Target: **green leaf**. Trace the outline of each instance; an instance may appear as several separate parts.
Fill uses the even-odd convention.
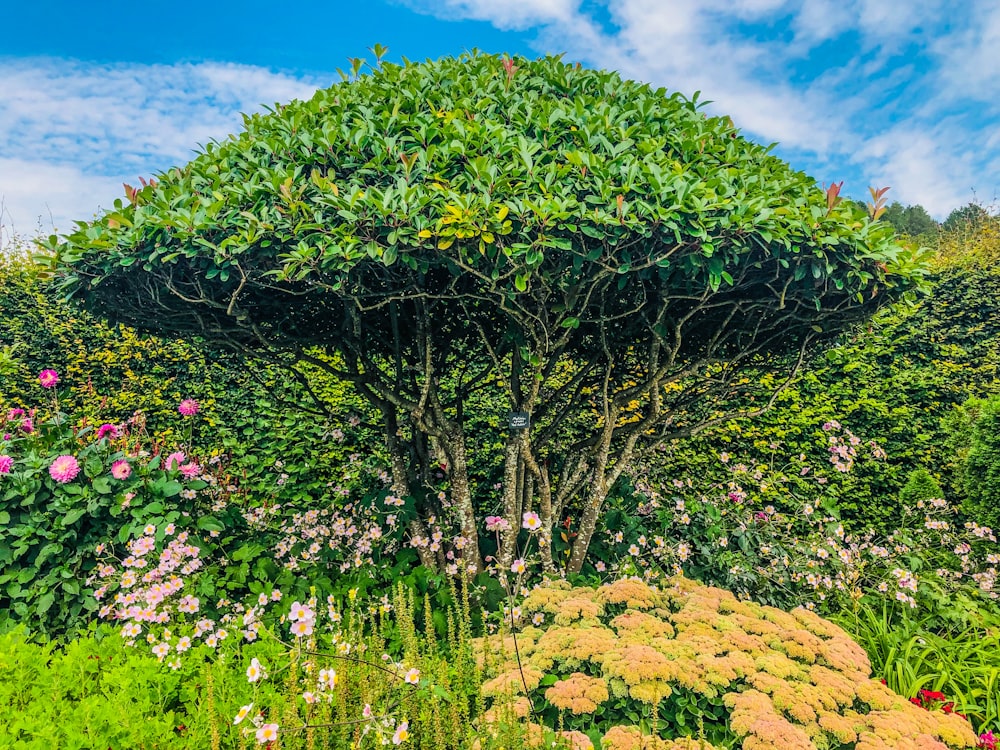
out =
[[[210,516],[202,516],[197,521],[196,525],[199,530],[208,531],[223,531],[225,527],[217,518]]]
[[[63,526],[70,526],[77,522],[86,512],[86,508],[74,508],[69,511],[62,517],[61,521]]]
[[[55,601],[55,597],[54,593],[50,591],[40,596],[37,601],[36,610],[37,614],[42,615],[46,613],[51,607]]]
[[[33,563],[36,568],[41,569],[44,562],[54,555],[56,555],[62,551],[63,547],[61,544],[53,542],[42,547]]]
[[[183,490],[183,486],[180,482],[174,481],[168,481],[160,489],[164,498],[168,498],[176,496]]]

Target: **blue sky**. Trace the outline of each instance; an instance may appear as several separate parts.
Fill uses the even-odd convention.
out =
[[[550,53],[688,94],[701,91],[713,113],[729,114],[750,139],[779,144],[776,153],[822,182],[845,180],[844,193],[863,198],[869,185],[891,186],[890,199],[923,205],[938,218],[974,199],[990,205],[1000,193],[1000,8],[997,0],[909,0],[905,3],[863,0],[375,0],[275,3],[256,0],[169,3],[105,2],[99,4],[38,0],[6,7],[0,49],[0,240],[65,230],[109,206],[123,191],[120,185],[188,161],[197,145],[240,129],[240,113],[310,94],[316,88],[334,84],[351,56],[371,56],[366,47],[387,44],[392,60],[433,58],[473,49],[533,56]]]

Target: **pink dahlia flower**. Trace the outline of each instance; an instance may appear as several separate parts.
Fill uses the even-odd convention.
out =
[[[7,418],[8,421],[16,421],[24,417],[25,413],[23,409],[17,408],[13,408],[8,411]]]
[[[73,455],[61,455],[53,461],[49,468],[50,476],[56,481],[60,483],[67,483],[71,481],[78,475],[80,468],[78,461]]]
[[[99,440],[109,436],[113,438],[118,436],[118,427],[109,423],[105,423],[100,426],[97,431],[97,439]]]
[[[167,470],[177,469],[186,461],[185,453],[177,451],[168,455],[165,464]]]
[[[44,369],[39,374],[39,380],[42,387],[47,388],[51,388],[55,387],[59,380],[58,374],[55,370],[49,369]]]
[[[130,476],[132,469],[130,464],[125,459],[114,462],[111,468],[111,473],[114,478],[120,480],[125,480]]]
[[[21,423],[20,428],[24,433],[29,434],[34,431],[34,427],[32,418],[25,418]]]
[[[193,416],[198,413],[200,407],[199,406],[198,402],[192,399],[186,399],[181,401],[178,407],[178,412],[184,416]]]
[[[188,479],[192,479],[196,477],[201,473],[201,469],[200,465],[194,462],[190,462],[181,466],[179,470],[184,477]]]
[[[12,457],[5,455],[0,455],[0,474],[9,474],[12,469],[14,461]]]

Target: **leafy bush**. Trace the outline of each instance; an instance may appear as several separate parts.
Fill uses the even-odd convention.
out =
[[[364,750],[401,744],[423,750],[464,750],[477,742],[482,749],[526,746],[528,739],[516,719],[482,718],[481,673],[472,651],[468,601],[459,596],[447,615],[446,638],[437,640],[433,627],[422,632],[416,627],[413,594],[398,586],[389,604],[352,595],[334,603],[296,602],[267,597],[227,628],[217,623],[203,628],[204,619],[140,633],[126,624],[119,637],[102,628],[64,642],[30,642],[21,629],[0,637],[0,747],[36,748],[63,747],[242,749],[267,745],[292,750]],[[487,722],[499,740],[481,742],[474,718]],[[233,629],[252,624],[252,640]],[[550,730],[541,736],[556,739]]]
[[[918,502],[927,502],[933,499],[944,497],[944,492],[937,480],[925,468],[918,468],[911,472],[906,483],[900,492],[899,499],[903,507],[911,508],[916,506]]]
[[[219,531],[223,526],[207,513],[192,520],[191,512],[199,505],[192,501],[215,480],[181,451],[151,455],[144,446],[140,419],[120,424],[74,424],[59,407],[57,372],[45,369],[39,377],[42,383],[53,390],[49,406],[30,410],[0,407],[0,580],[6,604],[0,612],[0,620],[24,621],[42,631],[74,629],[98,608],[84,580],[95,570],[94,553],[112,539],[124,539],[148,525],[191,527],[200,532]]]
[[[283,748],[375,748],[396,740],[416,748],[456,748],[469,746],[468,710],[475,705],[475,689],[439,656],[432,671],[425,659],[416,662],[424,676],[413,686],[404,679],[406,672],[392,662],[383,663],[374,647],[369,662],[363,643],[340,641],[361,646],[357,651],[332,648],[329,656],[307,653],[302,644],[290,655],[277,640],[265,637],[255,644],[240,644],[238,638],[221,638],[215,648],[174,639],[169,660],[126,646],[113,634],[98,640],[89,634],[63,644],[28,642],[20,630],[0,637],[0,747],[36,748],[69,747],[138,749],[147,748],[244,748],[264,745],[280,736]],[[428,676],[449,678],[444,684],[466,692],[455,695],[439,685],[435,693],[429,686]],[[516,726],[506,730],[517,736]]]
[[[802,608],[789,612],[738,600],[729,593],[676,576],[659,591],[637,580],[625,579],[593,589],[557,583],[536,588],[523,602],[523,616],[530,624],[516,633],[517,659],[514,638],[486,640],[481,647],[486,655],[502,658],[482,688],[485,695],[494,699],[512,694],[527,697],[534,717],[586,733],[595,743],[602,737],[613,747],[637,747],[639,735],[704,739],[719,747],[787,749],[901,747],[920,740],[926,748],[974,747],[978,742],[968,722],[953,714],[925,712],[872,678],[866,653],[839,627]],[[632,744],[618,744],[631,736]]]
[[[971,234],[943,233],[937,242],[930,291],[913,306],[899,305],[876,314],[870,322],[845,334],[836,347],[811,360],[799,379],[780,394],[772,410],[752,420],[734,420],[690,440],[676,443],[660,456],[665,474],[725,479],[711,459],[726,450],[752,465],[772,463],[774,455],[790,459],[804,453],[812,463],[822,459],[816,451],[816,426],[833,417],[881,445],[889,457],[883,462],[869,462],[837,480],[835,496],[841,522],[851,531],[873,526],[885,534],[900,526],[902,507],[894,501],[914,469],[926,466],[941,484],[944,496],[957,503],[964,495],[960,466],[967,443],[953,443],[954,437],[972,429],[955,424],[956,411],[974,395],[986,398],[1000,390],[1000,263],[1000,221],[984,222]]]
[[[199,455],[228,454],[227,472],[244,494],[282,504],[306,505],[325,492],[329,483],[339,481],[340,468],[363,443],[368,454],[378,449],[377,442],[368,437],[367,414],[348,386],[315,369],[307,370],[309,385],[329,411],[317,411],[305,386],[279,367],[259,362],[250,368],[242,357],[202,347],[197,340],[167,340],[143,334],[124,326],[109,325],[59,300],[37,265],[24,256],[0,256],[0,378],[0,403],[25,409],[36,404],[38,391],[37,372],[46,367],[60,372],[60,405],[74,424],[122,423],[141,411],[150,442],[173,445],[183,440]],[[176,410],[182,398],[195,398],[201,407],[198,429],[188,432],[189,423]]]
[[[996,527],[1000,525],[1000,397],[994,397],[980,404],[979,413],[974,423],[969,448],[961,469],[962,485],[965,491],[964,508],[971,518],[982,524]]]
[[[155,658],[133,650],[126,650],[113,638],[96,639],[92,634],[61,644],[50,641],[39,644],[27,640],[23,628],[0,635],[0,747],[27,750],[47,750],[51,748],[104,748],[144,750],[186,748],[201,750],[212,746],[209,715],[199,710],[200,691],[194,686],[197,670],[165,672]]]

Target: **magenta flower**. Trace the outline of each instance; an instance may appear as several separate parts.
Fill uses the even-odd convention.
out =
[[[5,455],[0,455],[0,474],[9,474],[12,469],[14,461],[12,457]]]
[[[998,742],[998,738],[994,735],[992,731],[987,731],[979,735],[978,739],[979,741],[978,747],[988,750],[997,750]]]
[[[56,481],[60,483],[67,483],[71,481],[78,475],[80,468],[78,461],[73,455],[61,455],[53,461],[49,468],[50,476]]]
[[[34,431],[33,420],[30,418],[25,418],[21,423],[20,428],[24,433],[29,434]]]
[[[49,369],[45,369],[40,372],[38,377],[42,387],[47,388],[51,388],[55,387],[59,380],[58,374],[55,370]]]
[[[118,436],[118,427],[109,423],[105,423],[100,426],[97,431],[97,439],[100,440],[109,435],[113,438]]]
[[[125,480],[130,476],[132,469],[130,464],[125,459],[114,462],[111,468],[111,473],[114,478],[120,480]]]
[[[184,416],[193,416],[198,413],[200,407],[199,406],[198,402],[192,399],[183,399],[178,406],[179,413]]]
[[[167,470],[177,469],[184,463],[186,458],[184,453],[178,451],[168,455],[165,464]]]
[[[13,408],[8,411],[7,418],[8,421],[15,421],[24,417],[25,413],[23,409],[17,408]]]

